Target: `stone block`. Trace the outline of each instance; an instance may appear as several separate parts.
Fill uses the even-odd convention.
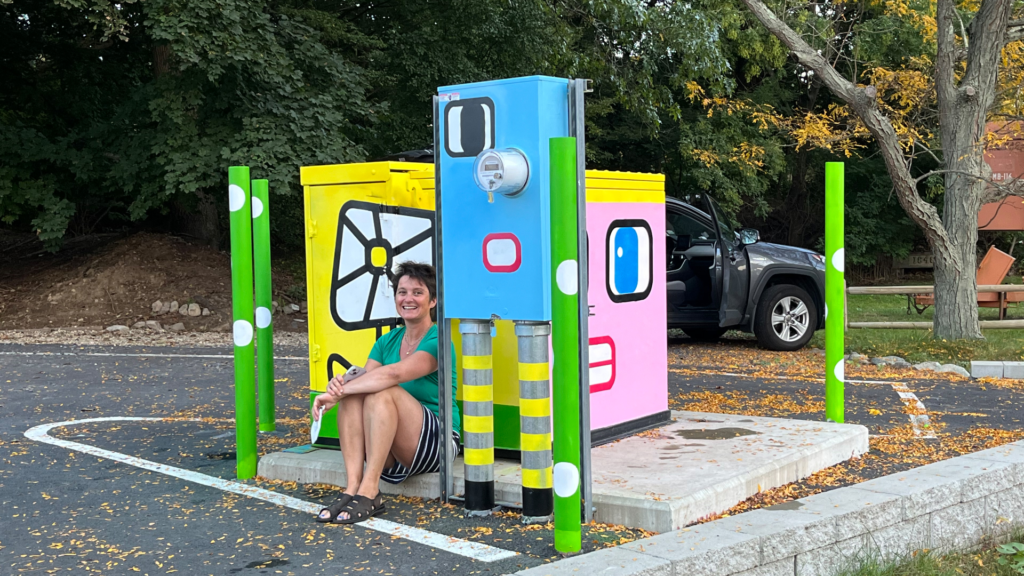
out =
[[[619,547],[604,549],[590,553],[572,557],[556,562],[535,567],[515,573],[519,576],[672,576],[673,569],[670,561]]]
[[[974,468],[975,474],[963,481],[961,501],[966,502],[978,499],[1010,488],[1019,484],[1024,484],[1024,466],[1016,466],[1004,461],[996,461],[984,458],[976,458],[970,454],[955,459],[959,462],[968,464]]]
[[[862,558],[870,557],[873,553],[871,549],[871,540],[865,537],[858,537],[839,542],[835,544],[800,554],[796,556],[795,571],[796,576],[831,576],[842,571],[856,568]]]
[[[858,489],[903,496],[904,520],[910,519],[959,504],[962,500],[962,485],[964,481],[976,475],[977,462],[972,465],[960,462],[960,458],[954,458],[891,475],[871,480],[857,485]]]
[[[1024,362],[1014,361],[1004,361],[1004,373],[1002,377],[1012,379],[1024,379]]]
[[[1004,378],[1004,367],[1002,361],[971,361],[971,365],[970,373],[973,378],[982,378],[986,377],[993,378]]]
[[[794,576],[795,572],[795,558],[787,558],[768,564],[764,565],[748,570],[734,574],[733,576]],[[676,574],[683,574],[678,572]]]
[[[871,532],[869,536],[872,542],[872,547],[877,553],[880,559],[886,562],[898,560],[909,556],[916,551],[930,548],[930,516],[924,515],[894,525]]]
[[[1016,527],[1024,527],[1024,486],[1017,486],[1010,489],[990,495],[985,498],[986,516],[986,524],[989,528],[990,533],[996,535],[1007,535]]]
[[[990,460],[1018,465],[1024,464],[1024,441],[1019,441],[970,454],[970,458]]]
[[[901,497],[897,495],[859,489],[855,487],[849,487],[844,489],[829,491],[798,500],[803,506],[796,510],[798,513],[815,515],[821,517],[836,516],[836,527],[835,542],[844,541],[901,522],[903,518],[903,502]]]
[[[986,512],[985,498],[939,510],[931,514],[930,532],[932,549],[941,554],[956,550],[965,550],[976,546],[987,533]]]
[[[836,526],[836,516],[821,517],[813,514],[806,514],[796,510],[776,510],[760,509],[737,516],[735,520],[742,522],[737,531],[760,537],[761,564],[767,564],[792,556],[827,546],[835,542]]]
[[[760,560],[760,546],[757,536],[736,531],[728,526],[728,519],[718,521],[656,536],[624,545],[620,548],[665,559],[671,561],[675,574],[684,574],[688,576],[713,576],[736,573],[757,567]]]

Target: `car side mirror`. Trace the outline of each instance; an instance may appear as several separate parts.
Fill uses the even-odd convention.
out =
[[[744,228],[739,231],[740,236],[741,244],[745,245],[749,245],[757,243],[760,240],[759,231],[755,229],[749,228]]]

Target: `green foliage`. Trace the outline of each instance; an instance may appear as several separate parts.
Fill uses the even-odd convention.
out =
[[[1012,542],[998,546],[996,550],[1000,555],[997,561],[1001,566],[1006,566],[1014,570],[1019,574],[1024,574],[1024,543],[1016,542]]]

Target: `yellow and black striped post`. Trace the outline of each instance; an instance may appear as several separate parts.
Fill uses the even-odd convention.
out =
[[[463,393],[463,432],[465,475],[465,507],[468,514],[490,513],[495,506],[493,466],[494,462],[493,378],[492,367],[492,344],[490,322],[486,320],[467,320],[460,320],[459,330],[462,337]]]
[[[518,347],[518,366],[520,397],[520,431],[523,519],[526,523],[550,522],[553,511],[550,383],[549,377],[548,345],[551,328],[548,322],[516,321],[515,325]]]

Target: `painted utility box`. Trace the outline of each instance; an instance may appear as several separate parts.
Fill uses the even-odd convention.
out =
[[[440,108],[438,151],[439,155],[443,227],[445,315],[449,318],[490,319],[494,316],[515,320],[547,321],[551,319],[550,291],[549,138],[568,136],[568,80],[535,76],[438,88]],[[494,149],[493,155],[480,153]]]
[[[351,365],[363,365],[376,338],[395,325],[394,304],[384,268],[406,260],[434,262],[433,245],[434,172],[431,164],[383,162],[375,163],[304,167],[301,172],[305,195],[311,398],[325,390],[329,377]],[[597,171],[586,171],[590,274],[589,301],[593,306],[590,321],[590,389],[592,440],[597,444],[668,420],[667,407],[664,178],[660,175]],[[495,449],[519,450],[519,389],[516,340],[512,321],[499,320],[493,342]],[[317,445],[338,445],[334,413],[327,413]],[[456,320],[452,332],[458,378],[462,379],[461,339]],[[376,290],[367,274],[377,274]],[[456,399],[461,400],[461,381]]]
[[[397,324],[391,276],[394,265],[403,261],[434,263],[434,170],[431,164],[393,162],[302,167],[300,171],[305,200],[307,291],[310,355],[310,398],[325,390],[330,378],[353,365],[364,365],[374,341]],[[335,408],[326,415],[318,445],[337,445]]]

